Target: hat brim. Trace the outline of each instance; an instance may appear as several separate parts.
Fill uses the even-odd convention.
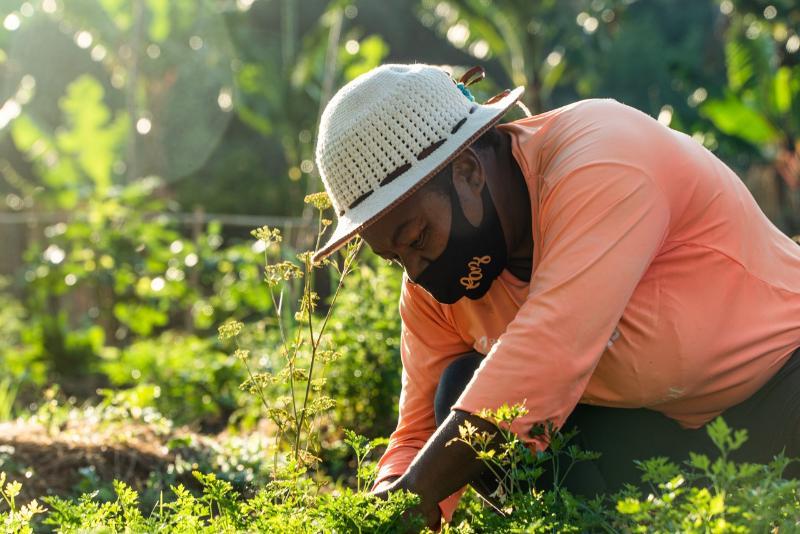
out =
[[[462,127],[422,161],[414,162],[409,170],[368,197],[365,201],[338,218],[337,225],[325,244],[316,251],[312,260],[318,262],[342,247],[351,239],[415,192],[486,131],[500,120],[505,113],[518,101],[524,91],[524,87],[520,86],[511,91],[505,96],[490,104],[478,105],[476,110],[470,114]]]

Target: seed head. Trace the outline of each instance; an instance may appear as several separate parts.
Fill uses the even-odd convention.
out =
[[[306,204],[310,204],[318,210],[323,211],[331,207],[332,204],[328,195],[326,192],[319,192],[311,194],[305,196],[304,201]]]

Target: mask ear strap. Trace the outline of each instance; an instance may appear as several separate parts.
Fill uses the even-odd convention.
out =
[[[509,94],[511,90],[506,89],[484,102],[484,105],[495,103]],[[527,106],[520,101],[518,99],[515,104],[522,110],[526,117],[531,117],[532,114]]]
[[[526,117],[532,117],[532,113],[530,111],[528,107],[519,100],[516,100],[516,105],[522,110]]]

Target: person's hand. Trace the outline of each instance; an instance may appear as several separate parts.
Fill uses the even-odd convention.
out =
[[[434,530],[438,530],[441,520],[441,512],[437,503],[433,503],[421,501],[419,504],[407,510],[403,517],[409,519],[416,516],[422,517],[426,526]],[[422,496],[418,493],[406,477],[399,477],[391,480],[390,484],[385,482],[377,487],[373,494],[380,498],[384,499],[388,498],[389,494],[395,491],[405,490],[418,495],[422,500]]]

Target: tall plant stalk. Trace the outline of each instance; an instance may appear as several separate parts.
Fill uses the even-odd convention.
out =
[[[312,260],[313,252],[304,252],[297,255],[302,265],[283,259],[280,252],[282,239],[280,230],[263,227],[253,231],[253,235],[261,242],[264,249],[265,277],[279,334],[281,351],[285,358],[285,367],[275,375],[265,372],[255,372],[248,361],[250,352],[239,347],[239,336],[244,327],[242,323],[230,322],[220,326],[220,340],[234,339],[236,346],[236,356],[244,362],[249,378],[242,386],[257,396],[266,413],[277,426],[275,464],[276,473],[283,438],[294,439],[290,444],[291,458],[296,466],[306,465],[313,456],[311,452],[314,417],[332,405],[332,400],[322,395],[313,395],[321,389],[324,378],[314,378],[321,365],[332,359],[336,353],[324,347],[324,334],[347,276],[352,270],[361,247],[361,239],[356,239],[345,248],[340,266],[336,261],[326,260],[316,263]],[[338,283],[323,316],[315,321],[315,313],[319,299],[313,288],[314,273],[319,269],[332,269],[338,274]],[[332,222],[322,216],[331,204],[323,192],[306,196],[306,201],[319,211],[315,249],[319,248],[322,234]],[[300,278],[303,278],[298,307],[293,315],[295,324],[286,325],[285,316],[289,312],[285,297]],[[279,390],[282,382],[289,390],[283,406],[269,400],[269,386]],[[308,371],[297,364],[301,361],[308,362]]]

